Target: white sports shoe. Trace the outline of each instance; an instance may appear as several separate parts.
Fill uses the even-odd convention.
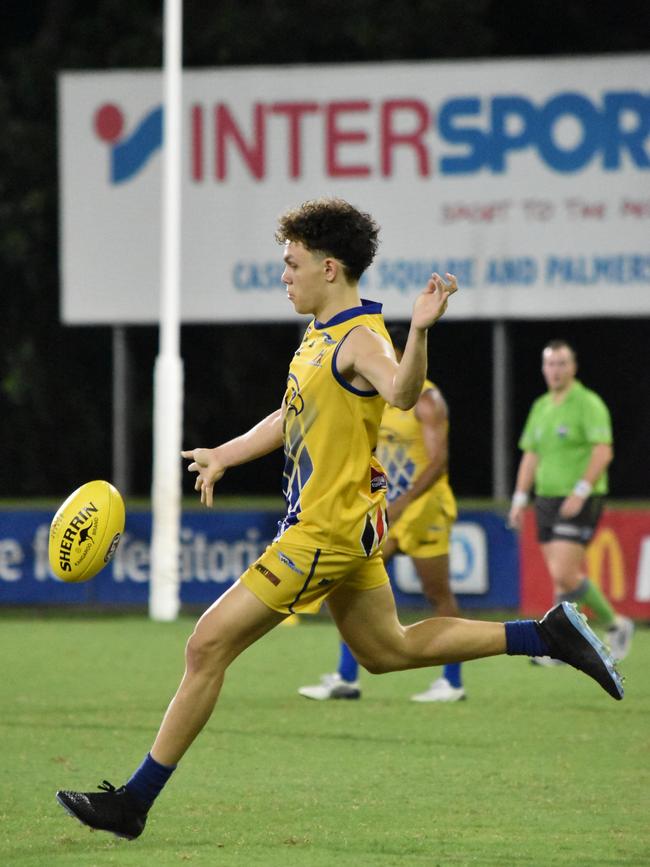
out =
[[[317,685],[301,687],[298,691],[301,696],[318,701],[333,699],[358,699],[362,696],[359,681],[349,682],[343,680],[337,672],[330,674],[326,674],[321,677],[321,682]]]
[[[549,656],[534,656],[530,658],[531,664],[543,667],[552,667],[566,665],[563,661],[553,658]]]
[[[453,687],[445,677],[441,677],[432,683],[428,690],[411,696],[412,701],[421,703],[432,702],[453,702],[466,699],[466,694],[464,688],[460,687],[459,688]]]
[[[632,620],[621,615],[617,615],[615,624],[606,630],[606,642],[610,645],[611,654],[615,661],[619,661],[625,658],[629,653],[635,626]]]

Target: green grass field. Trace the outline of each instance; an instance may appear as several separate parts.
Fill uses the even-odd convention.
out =
[[[427,671],[363,677],[364,697],[360,702],[312,703],[296,695],[296,688],[336,665],[336,630],[326,619],[303,621],[295,628],[280,627],[247,652],[231,667],[217,711],[152,811],[145,833],[133,843],[90,831],[66,815],[53,798],[56,788],[92,789],[105,777],[119,786],[144,756],[182,671],[183,646],[194,619],[185,617],[173,624],[155,624],[140,616],[0,614],[0,717],[1,737],[0,864],[8,866],[105,865],[306,865],[316,867],[375,865],[642,865],[650,863],[649,797],[650,630],[639,628],[631,656],[622,666],[628,682],[625,701],[615,702],[583,675],[569,669],[539,669],[522,659],[496,658],[465,665],[469,701],[453,705],[415,705],[406,700],[433,676]]]

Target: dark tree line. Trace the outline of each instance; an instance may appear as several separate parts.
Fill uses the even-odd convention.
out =
[[[145,0],[3,0],[0,34],[0,367],[1,497],[61,496],[76,482],[111,475],[111,336],[109,328],[62,327],[59,319],[56,75],[60,70],[157,67],[161,64],[162,0]],[[263,0],[185,1],[184,56],[186,66],[274,64],[581,54],[648,50],[650,46],[650,3],[640,0],[614,4],[603,0],[550,0],[524,5],[514,0],[415,0],[406,4],[367,0]],[[186,369],[186,442],[204,442],[212,430],[216,441],[240,431],[277,406],[287,363],[297,338],[297,326],[183,328],[183,347]],[[626,443],[613,472],[615,492],[629,496],[647,493],[646,431],[650,428],[650,411],[639,402],[639,377],[649,369],[647,321],[571,322],[562,330],[582,351],[584,380],[598,388],[613,407],[617,431]],[[454,427],[452,457],[455,482],[460,494],[490,494],[490,411],[476,419],[467,393],[490,393],[490,332],[487,323],[448,323],[441,327],[431,348],[431,371],[448,394]],[[152,363],[158,347],[155,328],[132,328],[128,336],[133,365],[131,420],[135,493],[147,494],[150,486],[151,391]],[[514,426],[519,428],[529,400],[532,380],[542,387],[537,371],[537,353],[553,327],[539,322],[512,325],[515,393]],[[276,491],[280,458],[270,457],[257,468],[243,468],[224,483],[225,490]],[[238,362],[241,343],[254,341],[256,355]]]

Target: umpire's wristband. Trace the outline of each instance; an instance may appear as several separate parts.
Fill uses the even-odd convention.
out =
[[[523,491],[515,491],[512,497],[512,507],[516,508],[525,507],[528,503],[529,498],[527,493]]]
[[[581,478],[575,485],[573,489],[573,494],[578,496],[586,500],[590,495],[592,493],[593,487],[587,480]]]

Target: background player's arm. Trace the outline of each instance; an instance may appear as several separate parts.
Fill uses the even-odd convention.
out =
[[[181,452],[183,457],[192,460],[187,470],[197,473],[195,490],[200,491],[202,504],[213,506],[213,486],[225,473],[228,468],[252,461],[269,453],[280,447],[283,442],[282,424],[283,420],[283,409],[277,409],[246,433],[214,448],[196,448]]]
[[[447,471],[448,463],[448,412],[445,400],[437,389],[430,389],[420,395],[415,408],[416,417],[420,423],[423,441],[430,461],[415,479],[410,489],[395,499],[388,507],[388,517],[390,522],[396,521],[401,515],[406,507],[428,491]]]
[[[613,459],[613,450],[611,444],[600,443],[593,446],[589,462],[578,484],[572,493],[566,497],[560,508],[559,513],[562,517],[569,518],[573,517],[581,511],[585,501],[591,495],[591,490]],[[581,485],[582,481],[587,485]]]
[[[521,459],[518,470],[513,498],[509,514],[509,525],[516,530],[520,530],[523,522],[523,516],[528,496],[532,488],[538,461],[538,456],[535,452],[525,451]]]
[[[416,404],[426,375],[427,363],[427,331],[445,312],[449,295],[457,290],[456,277],[447,273],[448,283],[435,273],[415,302],[408,339],[400,363],[396,362],[392,348],[383,338],[366,328],[358,328],[353,330],[343,344],[337,358],[339,372],[356,388],[363,390],[374,388],[389,404],[404,409],[410,409]]]

